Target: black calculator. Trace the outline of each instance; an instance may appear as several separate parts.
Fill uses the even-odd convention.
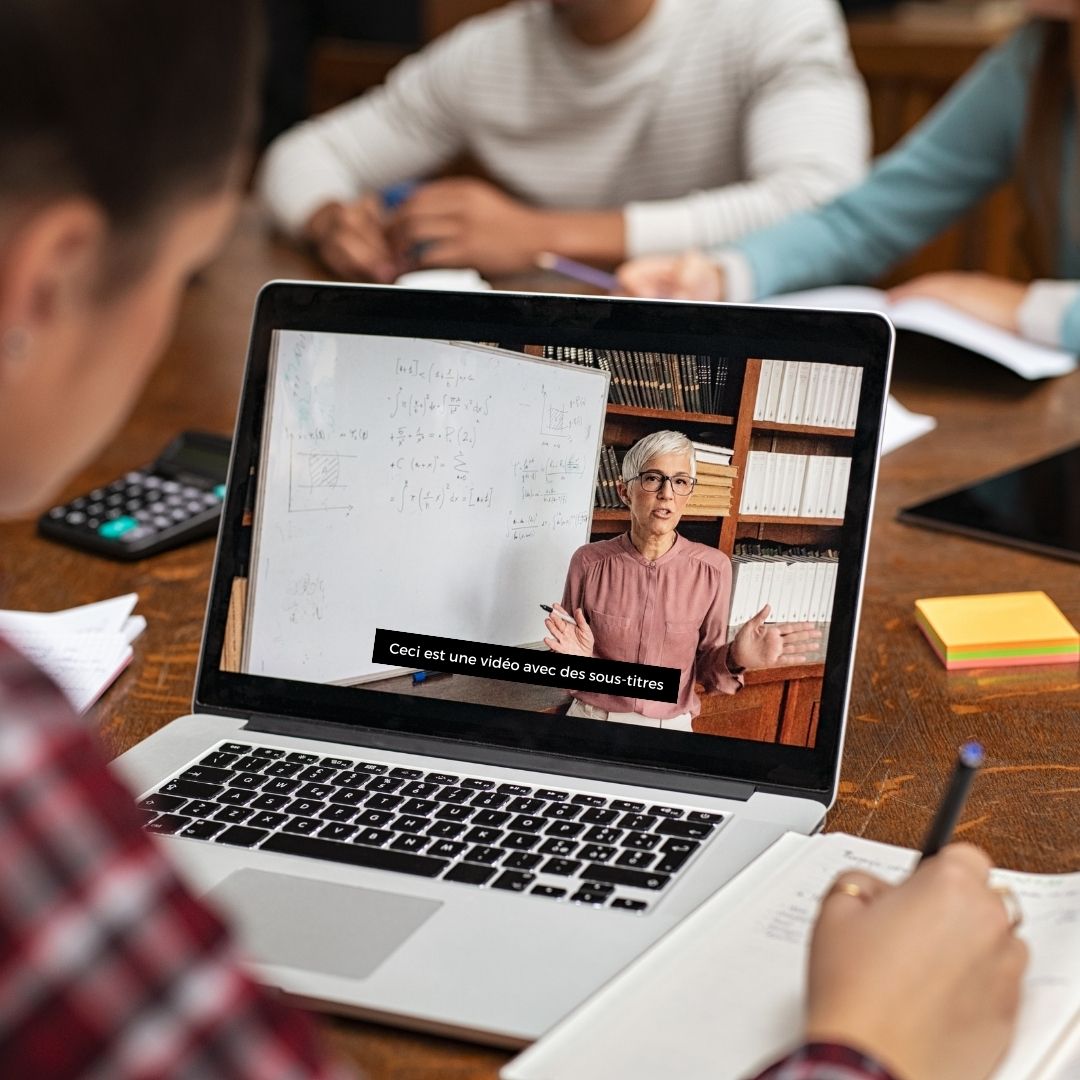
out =
[[[130,472],[106,486],[94,490],[63,505],[52,507],[39,518],[38,531],[40,535],[119,560],[139,559],[216,533],[225,491],[231,440],[220,435],[190,430],[173,439],[153,463]]]

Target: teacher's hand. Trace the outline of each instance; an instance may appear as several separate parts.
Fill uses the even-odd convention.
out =
[[[568,655],[593,656],[594,636],[585,619],[582,609],[577,607],[573,622],[568,622],[559,616],[568,615],[560,604],[553,604],[554,613],[545,619],[545,625],[550,635],[544,638],[544,642],[552,651]]]
[[[768,603],[741,627],[731,642],[729,656],[737,666],[747,668],[761,668],[787,664],[797,664],[806,662],[808,652],[816,651],[815,643],[821,639],[821,632],[811,622],[765,624],[772,607]]]
[[[912,298],[935,299],[985,322],[1014,333],[1018,332],[1018,313],[1027,291],[1026,285],[999,276],[976,272],[939,272],[920,276],[888,291],[889,300],[896,301]]]

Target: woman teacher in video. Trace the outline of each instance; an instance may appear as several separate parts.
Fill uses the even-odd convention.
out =
[[[701,682],[706,690],[735,694],[742,686],[744,669],[804,662],[821,633],[810,623],[768,624],[768,603],[727,641],[732,579],[730,558],[713,547],[687,540],[676,531],[696,482],[693,443],[678,431],[659,431],[640,439],[625,455],[616,489],[630,511],[630,531],[616,538],[584,545],[571,558],[561,603],[545,621],[547,646],[558,653],[677,668],[681,671],[678,701],[671,703],[576,691],[567,715],[691,732],[693,719],[701,710],[694,682]]]

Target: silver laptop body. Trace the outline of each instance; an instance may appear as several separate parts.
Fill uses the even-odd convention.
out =
[[[879,315],[506,293],[449,294],[360,286],[275,281],[257,300],[192,714],[178,718],[118,759],[118,765],[145,808],[147,821],[196,888],[229,912],[263,980],[311,1007],[514,1047],[535,1039],[787,831],[814,832],[835,800],[893,334]],[[753,447],[795,432],[803,450],[852,459],[842,519],[821,518],[833,568],[820,699],[802,745],[609,723],[562,715],[560,678],[487,668],[482,679],[447,661],[481,641],[506,664],[548,660],[536,598],[560,599],[565,558],[606,516],[591,511],[601,441],[615,424],[673,427],[729,445],[747,431]],[[852,427],[740,420],[739,409],[769,410],[762,359],[774,361],[770,377],[856,383]],[[726,378],[708,413],[655,407],[687,398],[697,367],[656,361],[660,386],[633,385],[612,363],[674,356],[723,361]],[[443,637],[445,652],[385,654],[386,642],[430,643]],[[344,800],[296,825],[309,812],[301,790]],[[693,520],[685,529],[715,546],[721,521]],[[792,541],[804,544],[818,524],[791,525]],[[641,405],[616,405],[615,381]],[[437,823],[432,837],[407,808]]]

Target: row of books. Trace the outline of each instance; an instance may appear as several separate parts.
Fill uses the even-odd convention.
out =
[[[740,513],[757,516],[840,519],[844,517],[851,461],[849,457],[795,454],[751,450],[748,454],[740,504]]]
[[[794,425],[846,429],[854,429],[861,385],[862,368],[820,363],[770,360],[761,360],[761,369],[754,411],[754,419]]]
[[[733,585],[729,622],[731,628],[737,628],[755,615],[768,603],[771,608],[769,622],[827,622],[831,620],[839,553],[834,549],[788,546],[738,542],[732,557]]]
[[[728,382],[729,364],[726,358],[686,354],[672,354],[559,346],[544,346],[544,356],[549,359],[597,368],[610,372],[609,403],[647,408],[705,413],[722,412]]]
[[[621,475],[621,462],[625,452],[623,451],[617,453],[614,447],[606,445],[601,448],[594,504],[596,508],[621,508],[623,504],[618,495],[616,481]]]

